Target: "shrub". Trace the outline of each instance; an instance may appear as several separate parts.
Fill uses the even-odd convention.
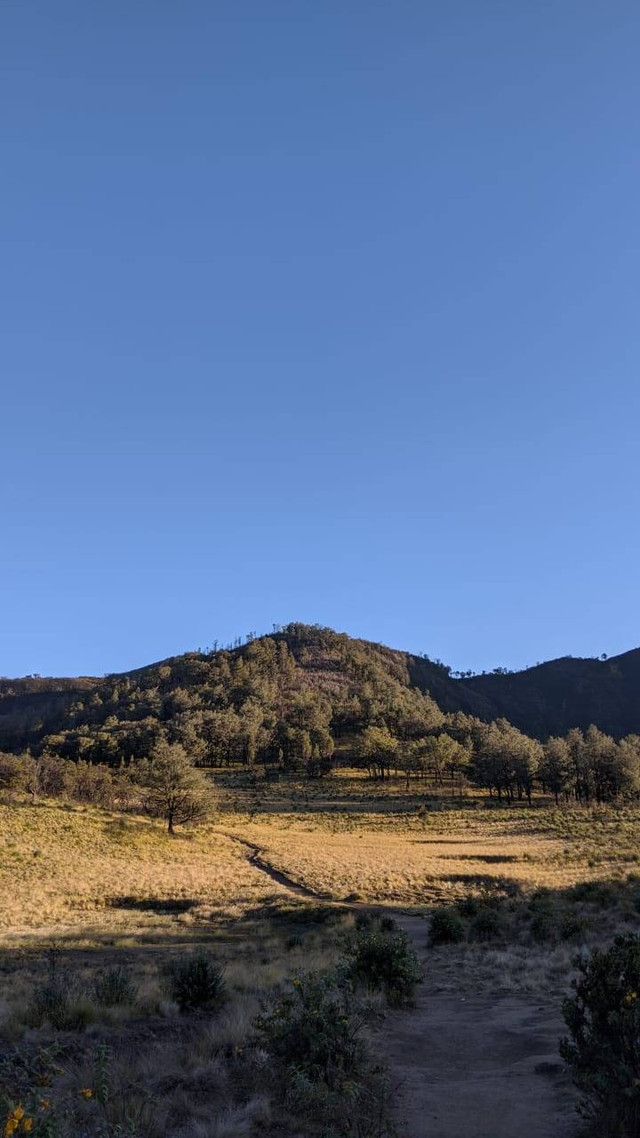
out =
[[[465,938],[465,926],[459,914],[453,909],[442,907],[434,910],[431,919],[429,934],[429,942],[432,946],[447,943],[461,943]]]
[[[585,930],[585,921],[574,913],[565,913],[561,918],[559,927],[560,935],[564,940],[568,940],[576,938],[582,935]]]
[[[482,903],[478,897],[472,894],[468,894],[457,902],[456,908],[461,915],[467,918],[472,918],[476,916],[482,907]]]
[[[572,1070],[575,1081],[584,1093],[583,1113],[591,1117],[601,1138],[636,1138],[640,1131],[640,1083],[637,1078],[640,1067],[640,938],[632,933],[617,938],[608,950],[596,950],[588,957],[579,956],[574,963],[580,975],[571,983],[575,993],[563,1002],[563,1015],[570,1035],[560,1042],[560,1053]]]
[[[614,906],[617,900],[617,895],[615,887],[612,883],[601,881],[587,881],[576,884],[569,892],[574,900],[589,903],[601,908],[608,908]]]
[[[380,920],[380,930],[383,932],[391,932],[395,930],[397,926],[394,918],[387,916],[383,916]]]
[[[113,775],[110,769],[102,764],[94,764],[81,760],[70,766],[67,789],[73,799],[83,802],[106,806],[112,805],[114,797]]]
[[[367,1010],[357,1002],[351,991],[334,976],[327,974],[309,974],[293,980],[292,989],[272,1010],[259,1017],[256,1023],[259,1044],[291,1078],[294,1071],[315,1085],[323,1085],[331,1091],[341,1090],[348,1081],[357,1077],[365,1069],[367,1053],[362,1031],[369,1017]]]
[[[339,973],[308,975],[295,979],[291,988],[278,1003],[255,1022],[259,1050],[269,1055],[269,1082],[296,1119],[296,1133],[322,1134],[326,1138],[382,1138],[396,1133],[390,1122],[390,1085],[384,1069],[371,1063],[364,1035],[365,1026],[372,1016],[372,1010],[358,999]],[[301,1117],[309,1118],[311,1126],[300,1128]]]
[[[484,906],[480,908],[473,920],[471,924],[471,935],[474,939],[482,941],[489,941],[497,937],[501,934],[503,926],[501,916],[499,911],[493,908]]]
[[[401,930],[390,934],[360,930],[347,947],[345,973],[351,982],[376,990],[383,990],[388,1002],[394,1006],[405,1005],[411,1001],[416,986],[422,977],[418,959],[405,933]]]
[[[69,787],[72,775],[71,764],[66,760],[45,753],[37,761],[34,779],[33,792],[48,797],[58,797],[63,795]]]
[[[137,989],[126,970],[121,966],[114,966],[99,973],[93,983],[93,997],[97,1003],[107,1007],[134,1004],[137,994]]]
[[[372,915],[368,912],[361,912],[356,914],[355,921],[355,927],[359,930],[365,930],[370,928],[372,924]]]
[[[163,970],[166,987],[169,995],[177,1004],[182,1013],[204,1009],[212,1010],[220,1006],[226,998],[226,987],[222,971],[211,956],[202,950],[177,960],[170,961]]]
[[[540,905],[534,909],[531,922],[531,934],[537,940],[542,942],[551,940],[556,937],[558,930],[556,915],[553,909],[550,906]]]

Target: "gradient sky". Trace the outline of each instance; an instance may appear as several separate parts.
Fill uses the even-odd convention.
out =
[[[123,669],[295,618],[443,658],[455,667],[520,666],[556,655],[615,653],[640,644],[639,563],[640,8],[634,0],[486,0],[351,2],[341,0],[5,0],[0,9],[2,172],[0,183],[0,475],[2,479],[0,674],[98,673]]]

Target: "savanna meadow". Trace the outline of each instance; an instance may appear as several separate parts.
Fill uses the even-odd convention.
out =
[[[0,704],[0,874],[2,909],[0,952],[0,1089],[3,1135],[211,1138],[258,1136],[498,1138],[589,1135],[634,1138],[640,1133],[640,740],[633,732],[633,704],[624,705],[635,654],[617,661],[559,661],[515,675],[453,676],[444,665],[315,627],[290,625],[267,636],[170,659],[135,672],[98,678],[2,680]],[[591,723],[587,675],[592,684],[621,690],[603,730]]]

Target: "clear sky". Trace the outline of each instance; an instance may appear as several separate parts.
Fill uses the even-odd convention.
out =
[[[0,180],[0,473],[2,480],[0,674],[116,671],[293,619],[320,623],[444,659],[455,667],[519,666],[556,655],[615,653],[640,644],[639,562],[640,8],[635,0],[440,0],[55,0],[5,0],[0,9],[2,172]]]

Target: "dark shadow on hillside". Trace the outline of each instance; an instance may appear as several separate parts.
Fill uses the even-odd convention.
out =
[[[517,897],[523,893],[523,888],[520,882],[510,878],[485,874],[451,874],[440,877],[441,881],[453,884],[462,884],[467,886],[471,889],[478,890],[485,893],[506,897]]]
[[[188,912],[202,904],[202,898],[179,898],[174,899],[158,898],[138,898],[134,896],[121,896],[111,898],[106,902],[109,908],[164,914],[180,914]]]

